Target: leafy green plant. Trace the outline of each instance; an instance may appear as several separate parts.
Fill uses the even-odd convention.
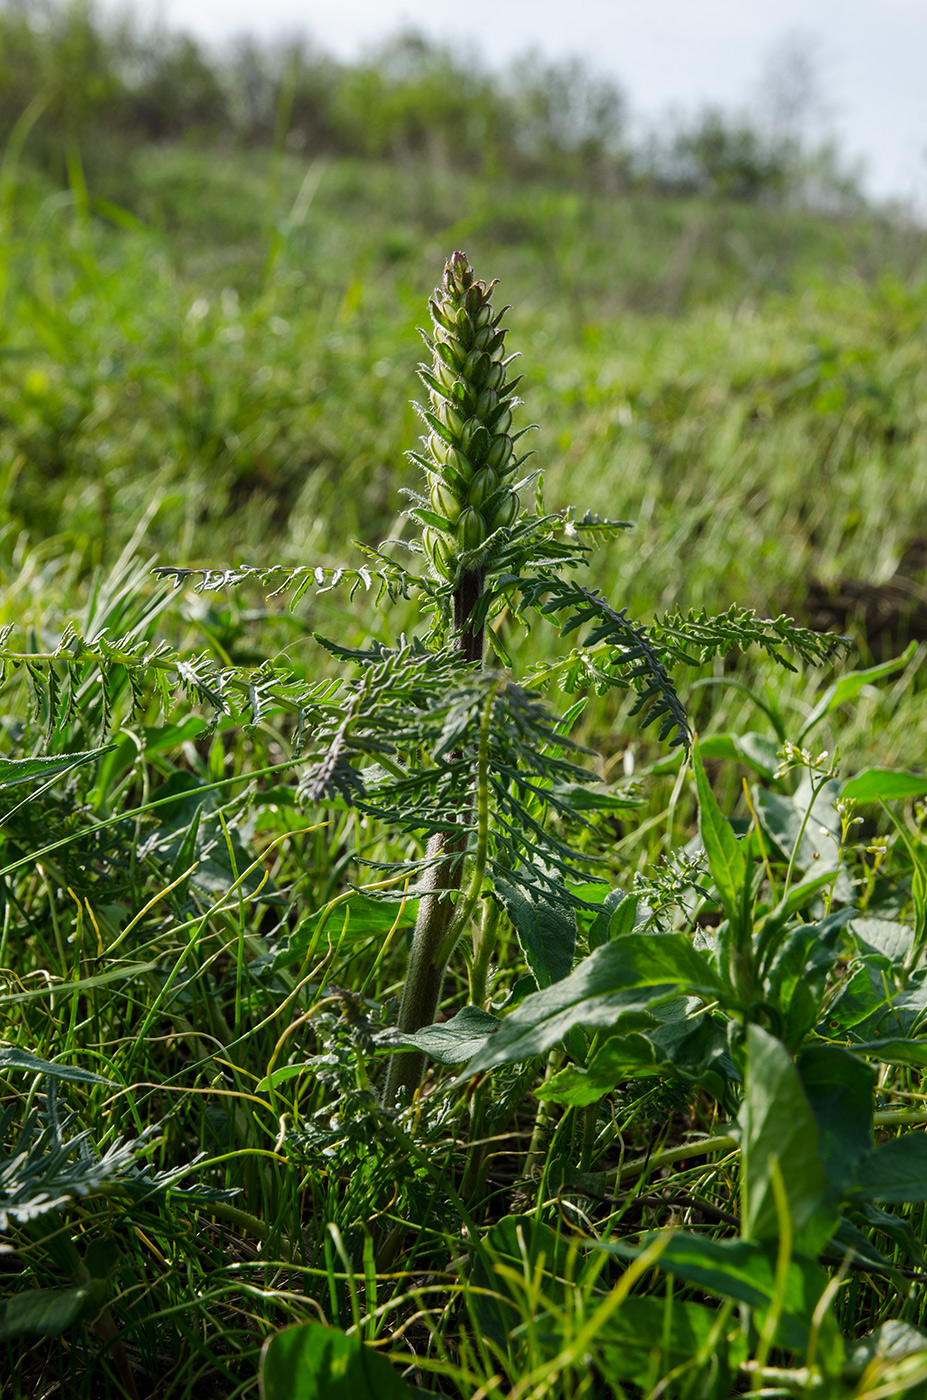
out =
[[[536,670],[535,686],[556,676],[565,688],[634,688],[634,709],[677,745],[689,742],[686,715],[667,668],[667,661],[703,661],[755,641],[776,658],[789,646],[811,661],[827,659],[835,643],[781,618],[771,623],[734,608],[721,617],[675,613],[646,628],[633,622],[598,593],[561,576],[587,561],[587,539],[625,527],[572,511],[520,513],[520,495],[533,481],[519,475],[529,456],[518,451],[525,430],[512,432],[518,380],[509,379],[504,330],[491,302],[492,287],[477,279],[464,254],[454,253],[431,303],[430,362],[419,369],[430,400],[420,413],[426,425],[425,452],[409,454],[426,474],[428,496],[412,495],[411,516],[423,525],[422,541],[411,546],[430,565],[428,574],[412,574],[397,564],[352,575],[368,584],[375,575],[382,591],[419,594],[432,616],[427,642],[350,651],[336,642],[324,643],[333,654],[360,664],[363,676],[344,690],[340,706],[299,697],[301,729],[315,721],[316,762],[299,789],[314,804],[335,796],[428,842],[425,862],[407,869],[418,876],[419,911],[400,1010],[399,1031],[408,1038],[432,1024],[448,961],[464,934],[471,932],[470,1004],[484,1010],[490,965],[498,949],[500,909],[508,913],[540,987],[563,975],[572,960],[576,910],[589,904],[567,888],[594,874],[588,860],[553,827],[563,822],[589,828],[587,813],[629,800],[597,786],[567,730],[582,704],[563,720],[549,713],[536,690],[526,690],[504,671],[483,669],[486,638],[503,664],[508,650],[494,622],[504,612],[524,621],[530,611],[556,620],[563,635],[589,628],[569,659]],[[385,1092],[387,1102],[420,1082],[425,1058],[418,1050],[393,1060]],[[241,582],[251,570],[207,572],[202,587]],[[300,569],[277,585],[302,590],[326,578]],[[190,571],[159,570],[180,579]]]
[[[925,866],[920,808],[891,828],[870,804],[882,794],[917,802],[925,780],[882,764],[844,780],[839,762],[803,746],[919,655],[837,676],[803,709],[727,670],[751,644],[773,662],[828,662],[840,641],[746,609],[680,608],[643,623],[581,578],[596,541],[624,540],[624,525],[570,509],[547,512],[516,421],[519,404],[493,290],[455,253],[431,302],[419,490],[410,492],[403,539],[363,550],[359,568],[303,564],[160,569],[155,585],[129,555],[95,581],[82,614],[55,599],[40,559],[22,570],[33,626],[7,617],[0,800],[6,974],[2,1188],[20,1269],[1,1318],[22,1395],[62,1337],[87,1395],[96,1366],[130,1396],[176,1356],[165,1391],[193,1396],[204,1373],[229,1395],[260,1378],[265,1394],[434,1393],[499,1400],[725,1395],[751,1388],[845,1399],[923,1385],[923,1312],[909,1287],[924,1271],[922,1049]],[[672,792],[666,812],[649,815],[641,782],[617,782],[596,742],[613,698],[671,744],[646,786]],[[253,651],[236,588],[291,598],[290,614],[250,613],[282,643]],[[710,732],[694,740],[677,668],[720,663],[694,701]],[[304,660],[306,604],[337,617],[340,628]],[[663,852],[629,863],[624,841],[659,825]],[[750,706],[756,728],[710,717],[708,698]],[[343,602],[375,599],[368,636]],[[551,649],[547,621],[570,641]]]

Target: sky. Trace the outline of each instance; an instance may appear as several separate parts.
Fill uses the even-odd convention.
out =
[[[848,156],[865,160],[864,186],[873,197],[906,200],[927,208],[927,0],[711,0],[451,0],[165,0],[136,0],[135,10],[144,21],[158,20],[215,44],[245,32],[265,39],[302,32],[334,56],[353,60],[402,27],[414,27],[443,43],[459,39],[476,46],[490,66],[499,66],[535,47],[551,59],[579,55],[596,69],[618,79],[641,123],[663,119],[671,108],[685,114],[711,102],[733,108],[753,106],[767,55],[790,34],[813,56],[822,102],[816,115],[815,134],[835,136]],[[109,0],[110,5],[124,7],[125,0]]]

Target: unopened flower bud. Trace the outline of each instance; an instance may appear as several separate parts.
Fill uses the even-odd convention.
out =
[[[462,367],[462,372],[469,382],[477,388],[481,387],[494,367],[487,354],[475,348],[467,356]]]
[[[434,377],[445,392],[453,393],[458,380],[456,371],[446,364],[444,360],[436,357],[433,371]]]
[[[470,318],[467,311],[464,307],[460,307],[457,312],[455,320],[456,332],[462,346],[467,350],[474,343],[474,333]]]
[[[438,574],[448,581],[452,581],[456,572],[456,561],[452,547],[446,536],[427,526],[423,531],[422,541],[426,556]]]
[[[429,304],[436,331],[438,327],[454,331],[456,323],[455,318],[436,296],[429,299]]]
[[[430,454],[435,462],[439,465],[443,465],[448,459],[449,454],[452,449],[449,446],[437,433],[431,433],[428,440],[428,446]]]
[[[436,513],[447,519],[452,525],[456,523],[460,514],[461,506],[455,492],[445,483],[439,480],[433,485],[430,495],[431,504]]]
[[[464,301],[467,312],[472,316],[476,317],[485,311],[488,319],[491,312],[486,299],[486,289],[476,284],[470,287],[466,294]]]
[[[438,408],[436,415],[439,420],[450,432],[459,437],[464,429],[464,420],[457,410],[447,402],[443,402]]]
[[[483,389],[477,398],[474,409],[475,415],[485,422],[496,412],[499,402],[498,395],[494,388]]]
[[[447,450],[446,463],[465,481],[469,482],[473,474],[473,464],[467,455],[458,448],[451,447]]]
[[[515,450],[510,438],[504,434],[493,435],[485,460],[488,466],[498,469],[503,469]]]
[[[482,513],[468,506],[462,512],[457,523],[457,538],[462,551],[477,549],[486,538],[486,528]]]
[[[492,517],[489,523],[490,531],[511,525],[517,516],[519,503],[517,493],[509,490],[492,512]]]
[[[434,343],[436,353],[447,367],[455,373],[459,371],[466,357],[461,349],[455,343],[443,341],[436,338]]]
[[[432,335],[424,337],[432,353],[432,364],[422,372],[430,391],[429,418],[435,430],[426,439],[429,502],[434,516],[447,525],[428,524],[422,532],[422,545],[435,575],[455,585],[460,575],[460,556],[479,549],[493,531],[510,526],[518,516],[518,494],[506,483],[514,463],[514,446],[508,434],[514,385],[506,380],[504,352],[505,331],[499,326],[504,312],[494,313],[491,302],[492,286],[476,279],[464,253],[454,253],[447,263],[442,284],[431,299]],[[480,566],[495,567],[492,554]]]
[[[453,253],[446,266],[444,278],[444,291],[462,298],[473,282],[473,272],[470,266],[465,253],[457,251]]]
[[[499,481],[498,475],[492,468],[484,467],[475,473],[470,483],[467,495],[468,504],[478,509],[498,489]]]
[[[465,433],[468,454],[475,465],[484,462],[491,443],[489,432],[477,418],[472,418],[467,421]]]

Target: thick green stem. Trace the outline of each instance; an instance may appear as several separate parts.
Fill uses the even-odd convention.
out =
[[[486,1076],[482,1076],[476,1084],[470,1100],[470,1143],[466,1166],[460,1190],[461,1197],[467,1201],[476,1195],[482,1177],[486,1159],[487,1145],[485,1141],[480,1141],[485,1135],[485,1119],[489,1082]]]
[[[457,908],[453,896],[460,890],[463,870],[460,839],[439,832],[429,840],[427,855],[432,862],[422,881],[430,892],[421,898],[400,1007],[399,1030],[408,1035],[435,1022],[446,965],[466,921],[479,897],[488,840],[488,797],[486,791],[485,771],[488,760],[488,722],[486,714],[481,725],[478,791],[480,833],[474,871],[466,897]],[[472,632],[465,624],[483,589],[482,574],[463,574],[454,594],[454,612],[461,653],[467,662],[483,662],[483,630]],[[384,1092],[384,1104],[391,1105],[402,1087],[414,1091],[423,1080],[425,1055],[418,1052],[393,1055]]]
[[[462,860],[453,865],[449,859],[430,866],[422,882],[437,893],[421,897],[400,1008],[399,1029],[408,1035],[433,1023],[438,1008],[446,963],[440,958],[454,914],[453,892],[460,889]],[[424,1053],[395,1054],[391,1059],[383,1101],[388,1105],[393,1103],[400,1088],[416,1089],[421,1082],[425,1064]],[[450,845],[445,834],[438,834],[430,839],[427,852],[431,860],[459,849],[459,842]]]
[[[539,1103],[525,1165],[525,1176],[529,1178],[540,1174],[544,1166],[553,1116],[553,1104],[547,1100],[541,1100]],[[555,1046],[549,1053],[544,1078],[545,1085],[561,1067],[564,1057],[564,1050]]]
[[[484,580],[482,573],[474,571],[463,574],[454,592],[454,620],[459,640],[460,649],[466,662],[482,664],[484,652],[484,627],[472,632],[468,624],[471,614],[483,592]]]
[[[470,1003],[483,1009],[489,992],[487,986],[489,965],[497,944],[496,932],[499,918],[499,909],[495,899],[486,899],[478,932],[474,936],[473,956],[470,975]]]
[[[580,1172],[589,1173],[592,1169],[594,1149],[597,1135],[598,1113],[598,1101],[586,1106],[582,1114],[582,1137],[580,1161]]]

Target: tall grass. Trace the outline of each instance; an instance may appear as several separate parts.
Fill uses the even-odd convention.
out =
[[[111,560],[151,502],[159,503],[148,538],[179,563],[225,558],[341,559],[351,536],[391,533],[406,449],[415,432],[406,386],[415,360],[415,327],[437,249],[464,241],[519,292],[512,327],[532,362],[524,390],[532,417],[549,425],[534,443],[553,500],[583,499],[600,512],[634,519],[637,545],[602,560],[633,607],[646,612],[679,594],[712,608],[734,594],[765,610],[823,608],[845,581],[881,589],[894,575],[921,587],[920,526],[926,495],[922,416],[923,236],[871,218],[848,223],[783,212],[640,198],[618,200],[438,176],[430,168],[226,158],[207,162],[182,152],[150,151],[119,178],[132,210],[87,192],[77,163],[68,195],[55,194],[22,167],[8,176],[1,444],[9,516],[34,535],[65,533],[89,560]],[[878,596],[842,607],[873,646]]]
[[[871,215],[852,223],[742,205],[611,197],[408,165],[147,149],[102,191],[72,154],[66,193],[12,158],[4,169],[0,428],[3,673],[0,742],[1,1187],[17,1253],[3,1256],[0,1368],[9,1395],[255,1396],[263,1344],[265,1395],[292,1394],[299,1373],[325,1388],[358,1366],[371,1394],[399,1384],[474,1400],[786,1394],[860,1399],[923,1389],[923,1199],[870,1173],[853,1198],[828,1134],[859,1164],[877,1140],[922,1139],[923,794],[924,241]],[[533,442],[548,501],[635,522],[599,552],[590,583],[639,616],[738,604],[846,626],[859,650],[843,672],[786,673],[746,650],[676,676],[704,754],[696,776],[640,729],[625,697],[589,698],[571,733],[594,746],[599,810],[575,844],[609,883],[574,885],[576,960],[672,946],[686,977],[714,977],[715,930],[740,919],[737,953],[750,962],[752,941],[822,930],[807,965],[783,961],[739,1003],[719,981],[691,1024],[709,1037],[657,1059],[677,1013],[663,1005],[595,1040],[578,1022],[539,1055],[502,1054],[467,1077],[434,1055],[425,1093],[391,1108],[380,1099],[414,918],[415,893],[389,901],[398,865],[421,856],[419,838],[333,791],[308,804],[297,791],[296,731],[338,700],[344,657],[320,657],[310,634],[323,631],[367,666],[372,641],[391,656],[422,623],[412,599],[322,589],[289,610],[256,584],[228,593],[157,584],[149,566],[361,564],[350,537],[412,536],[397,487],[420,484],[403,455],[421,431],[409,404],[426,300],[445,249],[462,244],[504,281],[512,342],[525,352],[524,417],[545,425]],[[527,976],[510,904],[484,1012],[510,1039],[545,991]],[[501,612],[494,624],[517,669],[565,706],[548,635]],[[466,961],[448,967],[440,1030],[470,1000]],[[812,1067],[853,1060],[834,1119]],[[773,1080],[799,1144],[762,1127],[762,1097]],[[212,727],[217,668],[237,690]],[[822,998],[806,1035],[802,995]],[[830,1254],[823,1225],[847,1214]],[[755,1289],[733,1280],[742,1254]]]

